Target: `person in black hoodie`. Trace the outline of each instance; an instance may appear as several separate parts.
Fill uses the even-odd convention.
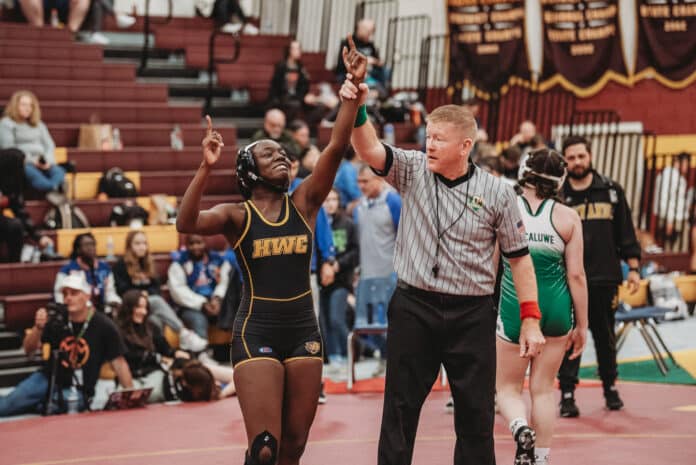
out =
[[[301,60],[302,54],[301,46],[298,40],[294,40],[286,47],[284,59],[276,64],[271,81],[269,92],[268,108],[278,107],[285,113],[288,120],[292,120],[298,117],[305,104],[305,100],[310,88],[310,79],[308,73]]]
[[[376,27],[374,20],[367,18],[363,18],[357,23],[353,37],[357,50],[368,58],[368,76],[365,81],[371,89],[375,89],[381,98],[386,98],[388,94],[387,90],[389,86],[388,71],[383,62],[380,58],[378,50],[374,43],[373,39]],[[345,80],[347,71],[345,65],[342,60],[341,53],[343,47],[349,45],[345,39],[341,43],[339,49],[339,55],[335,71],[337,82],[342,84]]]
[[[341,363],[347,353],[347,340],[348,330],[346,316],[348,307],[347,298],[353,287],[354,271],[359,261],[359,247],[357,233],[352,220],[339,209],[339,195],[336,189],[332,188],[327,197],[324,204],[331,225],[336,255],[333,265],[335,272],[334,279],[332,283],[322,288],[320,292],[320,300],[322,331],[324,335],[329,361],[333,363]]]
[[[561,194],[566,204],[577,211],[583,223],[584,249],[584,262],[588,283],[588,304],[589,323],[596,349],[600,376],[603,384],[606,407],[610,410],[619,410],[624,406],[615,386],[617,376],[616,343],[614,328],[617,290],[622,281],[621,260],[625,260],[629,265],[628,284],[631,293],[637,292],[640,280],[639,265],[641,250],[636,237],[630,211],[622,186],[593,170],[589,140],[579,136],[570,136],[563,142],[563,152],[568,168],[568,177],[563,186]],[[563,417],[577,417],[579,413],[574,397],[581,357],[569,361],[567,353],[558,375],[562,394],[559,413]]]

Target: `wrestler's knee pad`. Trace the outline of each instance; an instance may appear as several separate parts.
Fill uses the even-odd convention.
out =
[[[275,465],[278,451],[278,441],[269,431],[264,431],[256,436],[251,446],[251,450],[247,451],[245,461],[245,465]]]

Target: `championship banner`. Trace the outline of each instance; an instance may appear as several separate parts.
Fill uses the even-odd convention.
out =
[[[618,0],[579,1],[571,0],[541,0],[542,8],[543,38],[543,65],[539,87],[542,92],[558,84],[580,97],[589,97],[600,91],[610,79],[625,84],[629,84],[621,44],[620,30],[618,23]]]
[[[638,0],[638,41],[635,80],[654,78],[667,87],[675,89],[684,88],[696,80],[696,3],[692,0],[673,0],[669,2],[654,0]]]
[[[464,86],[472,87],[484,97],[489,93],[505,91],[504,86],[515,81],[529,82],[530,76],[525,40],[524,19],[524,1],[484,0],[448,0],[448,19],[450,35],[450,86],[460,90]]]

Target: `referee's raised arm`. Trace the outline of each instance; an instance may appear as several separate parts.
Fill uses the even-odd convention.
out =
[[[384,170],[386,163],[386,151],[378,137],[374,127],[369,120],[367,113],[365,102],[368,95],[368,89],[367,84],[362,83],[359,88],[362,91],[360,105],[354,128],[351,135],[351,143],[353,147],[363,160],[374,169],[378,171]],[[358,89],[351,80],[350,69],[349,73],[340,90],[339,94],[341,101],[352,100],[358,98]]]

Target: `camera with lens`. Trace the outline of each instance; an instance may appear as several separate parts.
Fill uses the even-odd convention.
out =
[[[48,316],[46,326],[46,330],[53,332],[61,331],[68,327],[68,310],[66,305],[52,302],[46,305],[47,314]]]

